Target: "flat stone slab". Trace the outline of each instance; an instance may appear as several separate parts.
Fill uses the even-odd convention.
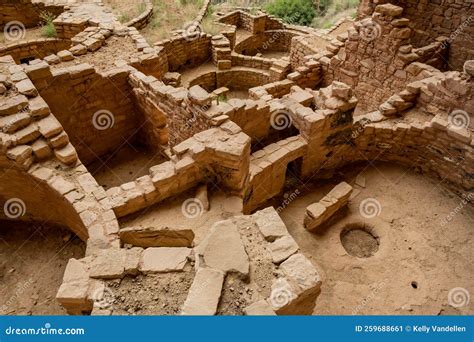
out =
[[[264,236],[267,241],[273,241],[278,238],[289,234],[287,229],[284,223],[276,211],[273,207],[270,207],[257,212],[252,216],[254,217],[258,227]]]
[[[184,229],[165,227],[128,227],[120,230],[119,232],[122,242],[141,247],[192,247],[194,238],[194,232],[190,229]]]
[[[146,274],[151,273],[161,273],[183,271],[187,261],[187,259],[193,249],[182,247],[154,247],[145,249],[142,255],[139,266],[139,271]]]
[[[244,313],[249,316],[269,316],[276,315],[275,311],[274,311],[269,303],[265,300],[260,300],[250,305],[244,309]]]
[[[222,271],[208,268],[199,268],[197,272],[186,299],[181,312],[182,315],[215,315],[220,298],[224,280],[224,274]]]
[[[292,237],[288,235],[289,236],[284,236],[276,240],[270,244],[270,250],[272,257],[273,263],[278,264],[282,262],[298,251],[299,247],[298,245]]]
[[[238,228],[231,220],[227,220],[218,222],[213,226],[209,234],[197,249],[197,253],[202,257],[204,265],[225,272],[236,272],[241,274],[244,276],[248,276],[249,270],[249,258],[244,248]]]

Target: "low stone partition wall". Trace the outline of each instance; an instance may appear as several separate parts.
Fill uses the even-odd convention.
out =
[[[138,16],[125,23],[124,25],[128,27],[133,27],[139,30],[144,28],[147,26],[153,15],[153,2],[150,0],[143,0],[145,5],[145,10]]]
[[[22,60],[29,59],[42,59],[47,56],[69,48],[71,47],[71,41],[68,39],[46,38],[39,39],[13,43],[0,48],[0,56],[11,55],[17,64],[20,64]]]
[[[329,44],[329,42],[324,42],[318,46],[317,42],[313,41],[317,39],[316,37],[308,36],[296,36],[291,39],[290,59],[292,67],[296,69],[298,67],[304,64],[306,60],[307,56],[314,55],[318,53],[324,54],[328,56],[333,54],[325,50],[325,44]]]
[[[256,208],[267,200],[277,195],[282,190],[284,186],[287,168],[288,164],[296,159],[301,158],[306,154],[307,144],[306,140],[299,136],[291,137],[273,144],[268,145],[262,150],[257,151],[252,154],[250,161],[250,170],[249,189],[244,198],[244,212],[249,212]]]
[[[155,44],[155,47],[163,47],[168,61],[169,71],[176,71],[183,68],[190,68],[198,66],[208,60],[212,53],[211,42],[211,35],[202,33],[200,36],[194,39],[186,39],[186,37],[178,37],[161,41]]]
[[[353,189],[350,185],[345,182],[342,182],[335,187],[325,196],[318,202],[310,205],[306,208],[306,212],[304,220],[304,225],[307,230],[313,231],[326,222],[339,210],[347,205]]]
[[[242,132],[238,126],[229,121],[218,127],[198,133],[173,148],[175,157],[170,161],[151,167],[149,175],[141,177],[131,182],[107,190],[107,201],[118,217],[122,217],[148,207],[165,199],[179,194],[195,186],[199,183],[208,180],[212,180],[216,183],[234,193],[238,193],[242,187],[248,173],[250,150],[250,138]]]
[[[292,38],[298,34],[294,31],[282,30],[269,30],[249,37],[235,45],[234,50],[235,52],[246,55],[254,55],[258,52],[272,51],[281,52],[289,52],[291,44]]]

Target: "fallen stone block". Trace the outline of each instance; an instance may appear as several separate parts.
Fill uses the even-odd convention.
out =
[[[198,266],[206,266],[226,272],[236,272],[247,278],[249,271],[249,258],[244,248],[238,228],[231,220],[216,222],[202,243],[196,248],[196,252],[202,259],[203,265]]]
[[[255,219],[258,227],[264,236],[266,240],[271,242],[280,237],[285,236],[289,234],[285,225],[276,211],[273,207],[270,207],[259,211],[252,215]]]
[[[186,264],[188,256],[190,256],[192,249],[183,247],[152,247],[144,250],[139,266],[139,271],[146,274],[151,273],[161,273],[183,271]]]
[[[244,313],[249,316],[269,316],[276,315],[276,314],[271,305],[265,300],[261,300],[252,304],[245,308],[244,309]]]
[[[224,279],[224,274],[222,271],[208,268],[199,268],[197,272],[181,311],[181,315],[213,315],[216,313],[222,290]]]
[[[307,207],[304,221],[304,225],[307,230],[313,230],[315,229],[328,220],[341,208],[347,205],[350,196],[352,192],[352,186],[344,182],[342,182],[335,187],[324,197],[317,203],[312,204]]]
[[[190,229],[186,229],[163,227],[128,227],[120,230],[120,238],[122,242],[141,247],[192,247],[194,238],[194,232]]]

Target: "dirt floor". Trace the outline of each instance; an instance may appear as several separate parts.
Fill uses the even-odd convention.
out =
[[[202,211],[195,217],[188,217],[183,214],[182,207],[183,203],[188,199],[195,197],[195,193],[191,190],[171,199],[163,201],[156,205],[122,219],[120,222],[121,227],[135,226],[148,227],[152,226],[157,227],[184,228],[192,228],[195,234],[194,244],[198,245],[214,223],[242,213],[242,206],[240,198],[226,195],[222,193],[211,190],[210,205],[209,211]]]
[[[97,161],[87,166],[88,169],[102,187],[106,189],[123,184],[145,175],[149,174],[149,168],[159,164],[167,160],[163,156],[140,146],[133,146],[127,144],[112,154],[101,158],[101,161]]]
[[[83,258],[85,251],[85,244],[67,229],[61,227],[27,223],[0,221],[0,314],[15,315],[47,315],[67,314],[55,299],[57,291],[61,283],[65,268],[70,258]]]
[[[188,23],[194,20],[198,13],[204,1],[167,0],[153,0],[154,12],[153,18],[146,28],[140,31],[144,38],[151,44],[164,39],[169,38],[173,30],[186,28]]]
[[[462,204],[461,198],[442,187],[436,180],[417,174],[407,168],[381,163],[368,167],[352,167],[339,174],[332,184],[317,183],[306,185],[295,183],[296,187],[287,193],[287,198],[294,199],[288,204],[274,203],[276,207],[280,206],[280,215],[303,252],[323,275],[323,286],[314,314],[364,314],[427,315],[450,314],[474,314],[473,305],[455,309],[448,305],[448,293],[451,288],[460,287],[467,289],[470,293],[474,292],[474,267],[472,261],[474,257],[472,246],[474,234],[474,206]],[[309,233],[302,225],[306,206],[319,200],[340,181],[345,180],[353,184],[358,172],[363,172],[357,181],[365,186],[357,186],[347,210],[328,226],[323,228],[317,233]],[[350,225],[365,226],[377,241],[360,232],[352,234],[348,252],[341,243],[341,235]],[[374,198],[379,204],[380,214],[372,218],[362,218],[359,208],[361,201]],[[360,258],[349,254],[356,248],[355,254],[370,252],[373,256]],[[454,211],[459,212],[447,223],[443,220]],[[298,189],[297,195],[293,196],[289,193]]]
[[[42,35],[42,31],[41,27],[37,27],[39,28],[29,28],[24,31],[23,30],[24,35],[22,34],[13,36],[20,38],[17,40],[10,40],[6,39],[5,35],[4,30],[0,30],[0,47],[4,44],[6,45],[19,42],[21,40],[25,41],[37,39],[44,38]]]
[[[126,37],[112,36],[106,40],[103,46],[95,52],[86,54],[81,56],[76,56],[75,59],[70,61],[51,65],[52,69],[56,69],[65,68],[80,64],[87,63],[91,65],[100,72],[107,71],[116,67],[117,66],[113,63],[118,60],[124,60],[128,62],[132,56],[138,53],[131,37]]]
[[[145,11],[146,7],[144,0],[104,0],[103,2],[117,15],[119,20],[123,23],[127,22],[136,17],[138,17],[141,13]]]
[[[188,292],[194,278],[194,271],[192,265],[188,264],[183,272],[177,272],[144,276],[140,275],[135,278],[129,277],[119,280],[109,281],[106,286],[110,291],[112,299],[111,301],[114,315],[175,315],[179,314]]]

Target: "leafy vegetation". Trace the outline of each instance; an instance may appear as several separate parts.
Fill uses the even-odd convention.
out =
[[[266,11],[280,18],[287,23],[325,28],[327,28],[331,26],[339,19],[346,16],[354,16],[360,0],[271,0],[265,7]]]
[[[57,36],[57,34],[53,21],[55,19],[54,15],[50,13],[45,11],[45,12],[40,13],[41,25],[41,35],[48,38],[53,38]]]
[[[287,23],[291,24],[306,25],[310,25],[316,15],[316,11],[313,5],[312,0],[276,0],[270,3],[266,6],[266,10],[271,14],[276,16],[280,18]]]

